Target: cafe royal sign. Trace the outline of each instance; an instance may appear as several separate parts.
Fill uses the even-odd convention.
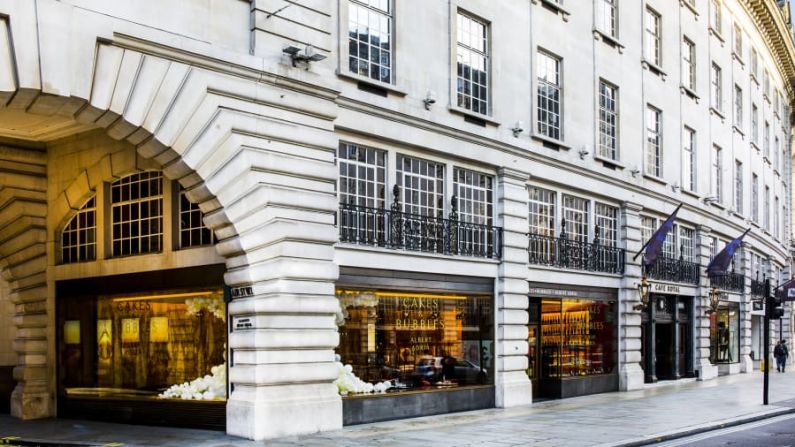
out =
[[[680,294],[680,290],[679,286],[675,285],[667,284],[655,283],[651,283],[652,288],[651,289],[651,293],[669,294],[673,294],[677,295]]]

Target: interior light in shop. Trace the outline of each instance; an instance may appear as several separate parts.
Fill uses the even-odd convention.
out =
[[[139,342],[140,337],[139,332],[139,318],[123,318],[122,321],[122,326],[121,341],[124,343],[135,343]]]
[[[150,320],[150,329],[149,342],[168,342],[169,323],[167,317],[152,317]]]
[[[80,320],[68,320],[64,322],[64,340],[65,344],[71,344],[80,345]]]

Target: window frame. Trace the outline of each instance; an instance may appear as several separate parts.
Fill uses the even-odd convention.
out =
[[[682,185],[685,190],[695,193],[697,192],[697,171],[696,167],[697,157],[697,131],[686,125],[683,126],[684,134],[682,149],[683,153],[682,160]]]
[[[600,78],[597,91],[598,117],[598,156],[604,158],[614,161],[620,161],[620,95],[618,86]],[[613,106],[612,110],[605,107],[607,102],[603,93],[605,89],[612,91],[612,102]],[[612,139],[613,143],[612,147],[603,145],[605,139]],[[612,130],[612,135],[605,134],[604,130]],[[612,124],[604,119],[607,117],[612,117]],[[605,150],[612,153],[612,155],[605,155]]]
[[[697,69],[696,65],[697,61],[696,56],[696,50],[695,43],[686,36],[683,36],[682,41],[682,71],[681,75],[683,79],[687,79],[686,87],[692,91],[696,91]]]
[[[644,174],[657,178],[662,178],[663,172],[662,168],[663,162],[663,156],[662,152],[663,146],[663,134],[662,111],[654,106],[647,103],[646,108],[646,116],[645,118],[646,130],[644,162]],[[652,144],[654,144],[654,152],[655,164],[650,164],[650,155],[649,151]],[[655,117],[654,121],[655,129],[650,129],[651,116]],[[652,133],[657,141],[654,143],[650,142]],[[650,171],[652,165],[654,169]]]
[[[451,34],[451,99],[451,108],[459,111],[465,114],[471,114],[488,119],[491,117],[493,108],[493,73],[491,64],[492,62],[492,41],[491,22],[482,16],[478,15],[460,7],[453,6],[451,12],[452,27],[453,31]],[[467,18],[475,22],[480,23],[485,27],[484,63],[484,67],[486,74],[486,82],[485,87],[486,91],[485,102],[486,114],[463,105],[459,105],[458,68],[458,60],[459,48],[469,51],[478,52],[474,49],[472,49],[460,43],[459,38],[459,16]]]
[[[723,111],[722,103],[723,105],[722,84],[723,80],[722,73],[722,68],[713,61],[711,67],[710,85],[711,85],[710,93],[711,101],[711,107],[722,114]]]
[[[647,62],[656,67],[662,67],[663,58],[662,37],[662,15],[652,8],[647,5],[645,9],[644,20],[644,36],[645,40],[644,51],[644,57]],[[650,29],[651,19],[653,19],[654,30]]]
[[[535,88],[534,95],[535,103],[534,112],[535,123],[534,130],[535,134],[558,141],[563,141],[565,137],[564,128],[564,114],[563,101],[564,97],[563,76],[563,59],[555,54],[540,47],[536,49],[535,66]],[[542,102],[541,98],[542,86],[549,86],[557,92],[558,100],[558,107],[557,118],[558,116],[557,136],[551,135],[544,131],[542,131],[542,127],[556,129],[547,122],[542,122],[541,118],[542,108]],[[553,61],[556,68],[557,84],[550,83],[546,80],[542,81],[539,71],[541,68],[541,58],[543,57]],[[547,115],[554,115],[554,111],[544,110]],[[552,101],[548,96],[545,101],[549,102]]]

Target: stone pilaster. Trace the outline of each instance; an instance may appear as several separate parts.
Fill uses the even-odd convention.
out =
[[[742,248],[734,255],[735,271],[745,276],[745,282],[741,296],[740,303],[740,360],[742,373],[749,373],[753,371],[753,361],[750,355],[752,348],[752,306],[750,290],[751,267],[750,262],[750,254],[743,243]]]
[[[528,212],[527,174],[506,168],[499,170],[498,185],[498,211],[499,221],[503,227],[503,250],[497,285],[497,335],[497,371],[495,379],[496,405],[500,407],[508,407],[532,403],[532,387],[526,371],[528,364],[527,354],[528,350],[528,254],[527,250]]]
[[[695,332],[694,336],[695,362],[695,368],[698,372],[698,380],[711,380],[718,376],[718,367],[710,362],[710,348],[711,344],[710,331],[710,319],[707,313],[709,306],[709,280],[707,276],[702,274],[700,280],[694,307]],[[702,266],[708,265],[711,255],[711,228],[699,224],[696,229],[696,255],[698,264]]]
[[[644,372],[640,364],[641,359],[642,335],[641,327],[642,323],[641,312],[633,308],[640,303],[640,295],[637,287],[641,279],[642,274],[640,257],[633,260],[633,256],[639,251],[644,241],[641,240],[640,217],[639,213],[642,209],[642,205],[632,202],[624,202],[621,207],[621,233],[620,238],[626,241],[626,249],[627,255],[625,272],[619,294],[619,308],[621,324],[619,359],[619,377],[620,389],[626,391],[642,388],[644,383]]]
[[[50,342],[54,333],[49,325],[46,273],[47,266],[46,249],[46,153],[33,150],[0,147],[0,243],[0,258],[2,262],[2,274],[10,286],[10,299],[14,306],[13,322],[16,327],[16,337],[12,345],[18,360],[12,375],[17,382],[11,398],[11,415],[23,419],[30,419],[54,416],[54,401],[50,382],[54,369],[51,361],[55,356],[50,351]]]

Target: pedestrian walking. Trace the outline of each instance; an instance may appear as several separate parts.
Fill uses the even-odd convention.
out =
[[[788,349],[786,345],[786,340],[780,340],[776,345],[774,349],[774,355],[776,362],[778,372],[785,372],[786,361],[788,357]]]

